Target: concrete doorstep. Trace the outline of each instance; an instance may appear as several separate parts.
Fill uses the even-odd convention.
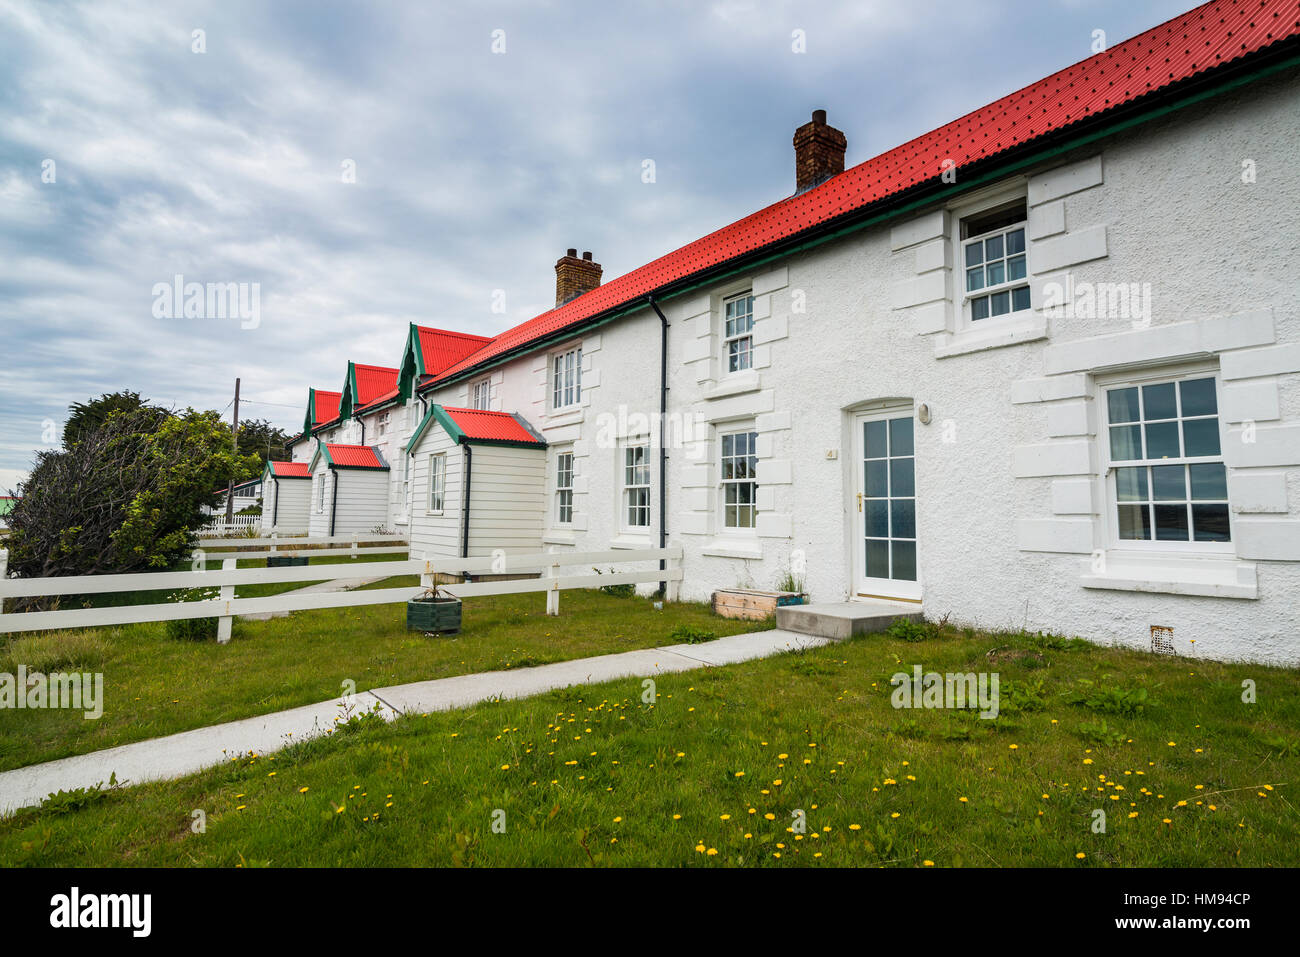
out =
[[[53,792],[106,784],[114,773],[118,783],[131,785],[184,776],[251,753],[269,754],[295,741],[323,734],[348,714],[355,715],[375,709],[388,721],[403,713],[416,714],[471,706],[479,702],[523,698],[560,688],[594,684],[627,677],[642,678],[737,663],[831,643],[828,639],[783,631],[778,629],[726,637],[699,644],[682,644],[555,663],[529,668],[472,674],[374,689],[354,695],[348,712],[345,699],[338,699],[11,770],[0,774],[0,816],[39,803]]]

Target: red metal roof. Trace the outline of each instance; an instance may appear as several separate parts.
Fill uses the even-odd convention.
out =
[[[352,397],[354,410],[373,403],[390,392],[395,393],[397,386],[398,369],[353,363],[357,394]]]
[[[643,297],[675,281],[719,265],[941,176],[946,158],[959,166],[988,158],[1107,111],[1300,34],[1300,10],[1296,0],[1214,0],[841,173],[817,187],[774,204],[496,336],[488,346],[444,370],[435,381],[442,381],[492,358]]]
[[[531,432],[513,415],[508,413],[442,406],[443,410],[469,439],[518,442],[542,446],[546,445]]]
[[[314,399],[313,420],[312,424],[313,428],[338,418],[341,392],[332,392],[324,390],[316,389],[313,392]]]
[[[335,466],[365,468],[382,468],[386,467],[375,448],[363,445],[324,443],[330,460]]]
[[[474,335],[429,327],[417,326],[419,344],[421,351],[424,370],[427,375],[437,375],[447,368],[476,352],[492,341],[491,337]]]
[[[354,415],[364,413],[373,408],[381,405],[399,396],[399,389],[395,388],[375,398],[364,406],[361,406],[354,410]]]
[[[279,477],[296,477],[305,478],[310,476],[308,463],[302,462],[268,461],[272,475]]]

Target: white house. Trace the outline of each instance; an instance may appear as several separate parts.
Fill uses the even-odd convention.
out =
[[[262,478],[263,496],[261,530],[263,534],[304,534],[308,531],[310,513],[312,477],[308,463],[301,462],[267,461]]]
[[[317,537],[370,532],[387,525],[389,466],[374,446],[319,442],[310,466],[311,478],[311,505],[308,532],[311,537]]]
[[[410,542],[413,556],[427,558],[525,554],[541,552],[547,492],[546,443],[520,416],[499,412],[439,406],[433,404],[409,441],[407,453],[410,458],[414,504],[410,520]]]
[[[1289,3],[1215,0],[889,151],[846,168],[847,140],[819,111],[795,132],[795,194],[607,283],[590,254],[572,249],[556,263],[557,305],[433,373],[410,377],[408,407],[488,410],[527,422],[544,441],[545,479],[535,513],[517,518],[527,539],[538,521],[543,546],[589,550],[677,543],[685,548],[683,597],[703,600],[721,586],[773,587],[792,572],[817,602],[891,600],[963,623],[1076,633],[1094,640],[1215,657],[1300,663],[1300,272],[1294,218],[1300,203],[1295,117],[1300,115],[1300,25]],[[459,444],[431,411],[407,441],[412,501],[426,502],[428,454],[445,454],[448,483]],[[445,515],[421,547],[448,547]],[[411,505],[413,543],[434,518]]]

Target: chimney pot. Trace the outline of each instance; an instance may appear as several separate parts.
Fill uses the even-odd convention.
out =
[[[825,109],[813,110],[811,121],[796,130],[793,140],[796,156],[796,193],[801,193],[844,171],[847,140],[843,133],[827,124]]]
[[[568,248],[566,256],[556,262],[556,303],[557,307],[599,286],[601,282],[602,268],[599,263],[594,262],[592,253],[588,250],[578,259],[577,248]]]

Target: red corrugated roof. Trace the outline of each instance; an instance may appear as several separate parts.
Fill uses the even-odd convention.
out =
[[[395,388],[375,398],[364,406],[361,406],[354,410],[354,415],[365,413],[372,408],[379,406],[399,396],[399,389]]]
[[[471,439],[518,442],[540,445],[546,444],[541,441],[512,415],[508,413],[442,406],[443,410],[448,414],[459,428]]]
[[[313,428],[338,418],[341,392],[332,392],[324,390],[316,389],[312,391],[314,398],[313,421]]]
[[[642,297],[672,283],[750,253],[925,182],[939,179],[946,158],[960,165],[981,161],[1262,49],[1300,33],[1300,7],[1295,0],[1214,0],[850,169],[815,188],[780,201],[498,335],[487,346],[443,371],[438,382],[500,355]]]
[[[302,462],[272,461],[268,463],[271,469],[272,475],[279,477],[309,477],[310,475],[308,463]]]
[[[354,363],[357,395],[352,397],[354,410],[373,403],[388,393],[396,391],[398,372],[396,368],[383,367]]]
[[[330,461],[335,465],[346,467],[375,468],[385,468],[384,463],[375,448],[363,445],[325,443]]]
[[[437,375],[447,368],[476,352],[492,341],[492,337],[474,335],[429,327],[417,326],[418,336],[425,373],[429,375]]]

